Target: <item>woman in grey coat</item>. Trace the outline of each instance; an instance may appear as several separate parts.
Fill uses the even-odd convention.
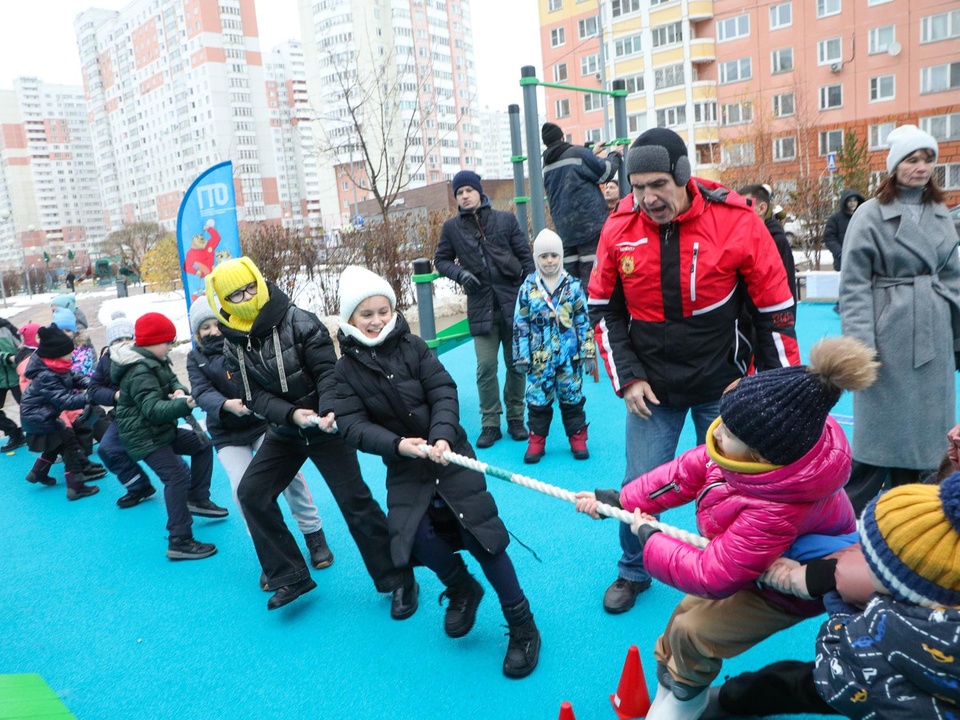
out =
[[[841,330],[875,348],[882,366],[876,384],[854,397],[853,464],[847,490],[858,516],[868,502],[886,485],[893,486],[920,481],[922,476],[938,467],[947,448],[946,434],[955,424],[955,352],[960,350],[960,259],[957,233],[943,203],[943,193],[932,176],[938,152],[937,140],[913,125],[904,125],[889,133],[888,174],[874,197],[856,210],[848,228],[843,248],[840,284]]]

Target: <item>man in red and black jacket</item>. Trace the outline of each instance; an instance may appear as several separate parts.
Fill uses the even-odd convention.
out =
[[[687,414],[692,414],[698,444],[702,444],[709,424],[719,415],[719,399],[727,385],[746,374],[752,357],[758,370],[800,364],[799,351],[794,330],[795,306],[782,261],[763,223],[742,197],[715,182],[693,177],[684,141],[670,129],[656,128],[644,132],[632,145],[627,158],[627,173],[634,194],[622,200],[603,228],[589,288],[591,319],[596,326],[596,339],[615,390],[627,403],[625,483],[673,459]],[[626,524],[620,524],[622,551],[617,580],[605,591],[604,608],[611,613],[627,612],[650,583],[638,541]],[[749,298],[756,332],[756,348],[738,331],[738,319]]]

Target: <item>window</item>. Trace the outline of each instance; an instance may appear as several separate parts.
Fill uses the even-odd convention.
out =
[[[695,123],[706,123],[715,124],[717,120],[717,102],[701,102],[694,104],[694,119]]]
[[[684,84],[684,78],[683,63],[655,69],[654,74],[656,90],[672,87]]]
[[[612,16],[615,17],[639,11],[641,4],[640,0],[612,0]]]
[[[795,102],[794,93],[778,94],[773,97],[773,114],[776,118],[791,116],[795,114]]]
[[[584,111],[588,112],[602,109],[603,105],[602,95],[594,93],[588,93],[583,95],[583,103]]]
[[[920,118],[920,128],[931,134],[939,141],[954,140],[960,139],[960,112],[948,114],[938,115]]]
[[[557,11],[562,9],[563,5],[562,0],[548,0],[548,12],[552,12]]]
[[[819,88],[819,109],[824,110],[838,108],[842,107],[843,102],[842,95],[842,84],[835,84],[837,85],[823,86]]]
[[[747,80],[752,77],[752,71],[751,58],[747,57],[737,60],[729,61],[721,64],[720,69],[719,80],[720,84],[725,84]]]
[[[923,68],[921,70],[921,94],[940,92],[953,89],[960,87],[960,62],[956,62],[947,64]]]
[[[578,35],[580,39],[584,39],[596,36],[598,33],[597,17],[593,17],[583,19],[578,22]]]
[[[794,70],[793,53],[793,48],[785,48],[776,50],[771,53],[771,73],[775,74]]]
[[[641,73],[624,78],[625,84],[625,88],[628,94],[632,94],[639,93],[644,91],[644,75]]]
[[[677,22],[652,28],[651,32],[652,38],[652,46],[655,48],[671,45],[682,42],[683,38],[682,33],[682,25],[679,21]]]
[[[556,113],[556,118],[561,118],[568,117],[570,113],[569,99],[562,99],[556,101],[555,105]]]
[[[615,42],[615,57],[620,58],[641,52],[641,35],[638,34],[620,39]]]
[[[553,67],[553,76],[554,82],[560,83],[566,81],[568,78],[567,66],[566,63],[559,63]]]
[[[585,134],[584,139],[586,143],[596,143],[602,140],[600,127],[595,129],[587,130]]]
[[[598,57],[597,53],[592,55],[581,57],[581,75],[593,75],[597,74],[599,69],[598,61]]]
[[[737,16],[724,19],[717,22],[717,34],[718,42],[722,42],[749,36],[750,32],[749,14],[742,14]]]
[[[632,137],[647,130],[648,128],[646,113],[638,113],[636,114],[628,115],[628,131]]]
[[[960,36],[960,9],[921,18],[921,43],[930,43]]]
[[[744,102],[723,105],[721,115],[723,125],[731,125],[742,124],[751,122],[753,118],[752,109],[752,103],[748,101]]]
[[[551,29],[551,47],[556,47],[561,46],[565,44],[565,29],[562,27]]]
[[[824,131],[819,133],[819,156],[825,156],[831,152],[838,152],[842,151],[843,145],[843,130],[838,129],[836,130]]]
[[[721,147],[721,162],[730,167],[744,166],[753,164],[755,160],[754,146],[752,142],[731,144],[727,146]]]
[[[895,76],[892,74],[870,78],[870,102],[890,100],[895,97]]]
[[[817,18],[821,18],[832,15],[839,14],[841,11],[841,0],[817,0]]]
[[[774,138],[773,145],[773,157],[775,161],[782,161],[791,160],[796,158],[796,138],[793,136]]]
[[[879,150],[887,147],[887,135],[895,128],[896,123],[890,122],[870,125],[868,129],[868,148],[871,150]]]
[[[960,189],[960,163],[952,163],[948,164],[938,165],[934,167],[934,176],[937,180],[939,186],[945,190],[955,190]]]
[[[685,106],[681,105],[657,110],[656,114],[658,127],[670,127],[686,123]]]
[[[895,40],[895,25],[887,25],[885,26],[870,29],[868,35],[868,50],[869,54],[877,54],[887,52],[890,46]]]
[[[892,0],[867,0],[867,5],[870,6],[874,6],[889,3],[887,2],[892,2]]]
[[[823,65],[830,64],[842,61],[842,39],[838,37],[824,40],[818,42],[818,65]]]
[[[774,30],[792,26],[792,3],[788,2],[772,6],[769,11],[770,17],[770,30]]]

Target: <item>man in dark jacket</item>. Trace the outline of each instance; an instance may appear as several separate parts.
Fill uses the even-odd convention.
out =
[[[501,346],[507,370],[503,396],[509,433],[514,440],[525,440],[529,437],[524,424],[524,403],[525,375],[515,368],[512,353],[512,325],[517,296],[522,282],[535,268],[528,241],[513,214],[492,209],[477,174],[467,169],[454,175],[452,187],[459,209],[458,216],[444,222],[434,261],[437,272],[462,285],[467,295],[468,321],[477,357],[477,377],[482,429],[475,447],[486,448],[502,437],[500,422],[502,410],[498,377],[498,356]]]
[[[247,257],[222,261],[206,279],[209,307],[218,307],[217,318],[225,339],[224,350],[228,370],[239,375],[246,405],[271,424],[265,439],[242,477],[236,494],[270,590],[275,591],[267,605],[269,611],[284,606],[316,587],[301,551],[283,518],[277,500],[308,458],[320,472],[341,511],[378,591],[393,594],[391,616],[398,621],[410,617],[418,607],[417,589],[412,570],[396,568],[391,560],[386,517],[363,480],[355,450],[348,446],[334,428],[333,401],[333,371],[337,358],[329,333],[317,316],[292,304],[282,290],[266,282],[256,265]]]
[[[783,262],[791,292],[794,298],[798,300],[795,263],[791,247],[781,222],[772,214],[770,192],[765,185],[748,185],[738,190],[739,194],[751,202],[755,212],[763,221],[768,231],[776,245]]]
[[[846,231],[851,218],[856,209],[864,202],[864,197],[857,189],[845,189],[841,195],[838,209],[826,221],[824,232],[824,243],[831,253],[833,257],[834,270],[841,271],[841,261],[842,247]]]
[[[565,142],[562,128],[552,123],[542,125],[541,136],[546,148],[543,153],[543,178],[551,215],[557,232],[563,241],[565,270],[574,277],[580,279],[584,289],[588,286],[591,271],[596,259],[596,252],[601,230],[610,211],[599,185],[615,178],[622,162],[619,149],[612,149],[604,160],[597,156],[603,149],[603,143],[597,143],[593,150]]]

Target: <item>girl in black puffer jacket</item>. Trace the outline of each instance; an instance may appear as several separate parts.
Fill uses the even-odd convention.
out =
[[[406,320],[395,312],[395,293],[386,281],[362,267],[347,267],[340,279],[340,340],[342,355],[336,366],[334,411],[339,429],[348,442],[363,451],[382,456],[387,467],[387,505],[393,562],[401,567],[414,559],[433,570],[448,589],[441,596],[449,599],[445,620],[445,633],[456,638],[466,635],[474,624],[476,611],[484,592],[455,550],[466,549],[474,556],[497,593],[509,626],[510,640],[502,671],[511,678],[524,678],[537,667],[541,637],[506,550],[509,538],[481,472],[449,464],[442,456],[446,450],[475,458],[460,422],[456,384],[422,339],[410,333]],[[430,455],[419,447],[425,443],[433,446]]]

